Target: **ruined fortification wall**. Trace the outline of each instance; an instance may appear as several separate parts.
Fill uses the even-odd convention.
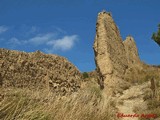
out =
[[[66,59],[66,58],[55,55],[51,55],[45,54],[39,51],[31,53],[27,53],[23,52],[8,50],[4,49],[0,49],[0,85],[4,87],[21,87],[19,88],[27,87],[32,89],[36,89],[43,88],[53,91],[53,92],[65,94],[66,93],[77,91],[80,87],[81,74],[77,68]]]
[[[103,12],[99,13],[96,25],[96,35],[94,44],[93,49],[94,47],[95,57],[95,62],[97,66],[98,73],[99,73],[101,77],[101,81],[104,81],[105,84],[107,84],[111,81],[113,81],[116,79],[123,79],[124,77],[125,72],[127,68],[128,63],[125,52],[125,48],[123,44],[122,39],[121,37],[118,29],[112,18],[111,14],[106,12]]]
[[[105,88],[116,88],[124,84],[126,80],[131,82],[144,80],[147,76],[149,74],[153,71],[156,71],[156,75],[160,69],[155,67],[149,66],[142,62],[141,62],[139,57],[138,52],[135,41],[134,41],[133,37],[129,36],[123,41],[120,35],[120,33],[110,13],[103,11],[98,14],[98,16],[96,26],[96,34],[93,49],[94,47],[95,57],[95,61],[97,68],[97,72],[99,76],[99,82],[101,87],[108,86]]]

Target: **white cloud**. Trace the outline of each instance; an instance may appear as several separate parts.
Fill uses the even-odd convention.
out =
[[[32,38],[30,38],[27,40],[19,40],[19,39],[14,37],[9,40],[9,43],[12,44],[22,45],[27,44],[36,45],[37,46],[45,44],[49,41],[53,39],[55,35],[54,33],[48,33],[46,34],[39,34],[36,36]]]
[[[61,33],[66,34],[67,32],[62,29],[58,27],[56,27],[56,30]]]
[[[21,45],[23,43],[21,41],[14,37],[9,40],[9,44],[14,45]]]
[[[54,33],[48,33],[46,34],[40,34],[32,38],[30,38],[27,40],[20,40],[14,37],[9,40],[9,44],[18,45],[27,45],[27,44],[31,45],[38,46],[42,45],[44,47],[42,48],[45,52],[49,53],[53,53],[56,50],[66,51],[71,49],[75,44],[75,43],[78,39],[78,36],[77,35],[65,36],[61,37],[63,38],[57,39],[56,36],[58,34]]]
[[[30,40],[25,41],[25,43],[30,43],[38,46],[39,45],[46,44],[47,42],[52,40],[53,38],[54,40],[55,34],[56,33],[49,33],[42,35],[38,35],[34,37],[29,39]]]
[[[4,26],[0,26],[0,34],[6,32],[8,29],[8,27]]]
[[[61,39],[54,40],[50,41],[47,42],[47,45],[51,45],[53,49],[57,50],[61,50],[65,51],[71,49],[74,45],[77,40],[78,40],[78,36],[77,35],[74,35],[70,36],[65,36]]]
[[[36,26],[27,27],[29,26],[25,27],[27,28],[27,32],[24,33],[29,36],[30,35],[32,35],[40,31],[40,28]]]

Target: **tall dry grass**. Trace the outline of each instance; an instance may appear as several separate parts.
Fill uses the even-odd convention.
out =
[[[34,91],[27,89],[9,88],[11,89],[1,89],[0,95],[4,94],[4,98],[0,101],[0,120],[114,120],[115,113],[114,112],[112,104],[114,104],[113,103],[110,97],[104,97],[101,90],[100,90],[98,86],[94,85],[89,86],[91,87],[87,87],[83,89],[76,93],[66,96],[57,96],[50,92],[44,90],[38,91]]]
[[[145,90],[144,94],[144,98],[143,98],[147,105],[147,109],[142,111],[138,109],[135,109],[136,114],[137,113],[146,114],[150,115],[148,114],[155,114],[156,116],[156,118],[149,118],[147,119],[152,120],[150,119],[160,120],[160,79],[156,79],[159,77],[153,76],[152,77],[149,73],[148,77],[149,75],[149,79],[152,80],[153,78],[154,77],[154,84],[152,81],[150,82],[150,86],[149,88]],[[142,118],[144,117],[140,118],[138,119],[140,120],[146,120],[147,118]],[[154,75],[153,73],[152,75]]]

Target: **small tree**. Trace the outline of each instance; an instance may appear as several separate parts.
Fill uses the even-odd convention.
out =
[[[158,29],[157,33],[154,32],[152,36],[152,38],[160,47],[160,24],[158,25]]]
[[[84,72],[83,75],[84,80],[85,78],[89,78],[89,76],[87,72]]]

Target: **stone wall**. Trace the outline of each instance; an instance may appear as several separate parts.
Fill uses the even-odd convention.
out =
[[[31,89],[35,89],[44,88],[52,91],[57,93],[61,93],[63,94],[76,91],[80,88],[81,74],[77,68],[66,59],[66,58],[55,55],[47,54],[41,53],[43,52],[37,51],[32,53],[28,53],[22,52],[3,49],[0,49],[0,85],[3,87],[21,87],[19,88],[27,87]]]
[[[123,41],[123,43],[125,47],[125,49],[127,61],[130,67],[133,66],[131,67],[135,66],[139,66],[141,63],[138,52],[136,44],[134,38],[130,36],[126,37],[126,40]]]
[[[123,79],[124,77],[124,75],[128,65],[125,50],[125,48],[123,44],[122,39],[119,32],[118,28],[114,22],[110,13],[104,12],[100,12],[102,13],[99,13],[96,25],[96,35],[94,44],[93,49],[94,47],[95,57],[95,61],[100,78],[100,83],[104,82],[104,84],[113,84],[110,82],[119,79]]]
[[[114,91],[121,86],[123,87],[126,82],[126,84],[128,83],[142,81],[147,78],[148,74],[153,73],[151,72],[155,71],[156,75],[153,75],[153,77],[158,75],[160,70],[159,68],[154,67],[144,64],[146,63],[141,62],[139,57],[138,52],[135,41],[134,41],[133,37],[129,36],[123,41],[121,37],[120,33],[110,13],[103,11],[98,14],[98,16],[96,26],[96,34],[93,49],[94,47],[95,57],[95,62],[97,67],[97,71],[99,78],[99,83],[102,89],[106,86],[107,91],[108,90],[112,87]]]
[[[139,80],[140,81],[143,75],[141,74],[143,73],[145,74],[146,73],[144,69],[144,65],[140,60],[138,53],[137,47],[133,37],[129,36],[125,38],[127,39],[123,41],[124,47],[125,45],[126,56],[128,64],[128,69],[126,71],[125,75],[125,79],[126,81],[135,82]]]

